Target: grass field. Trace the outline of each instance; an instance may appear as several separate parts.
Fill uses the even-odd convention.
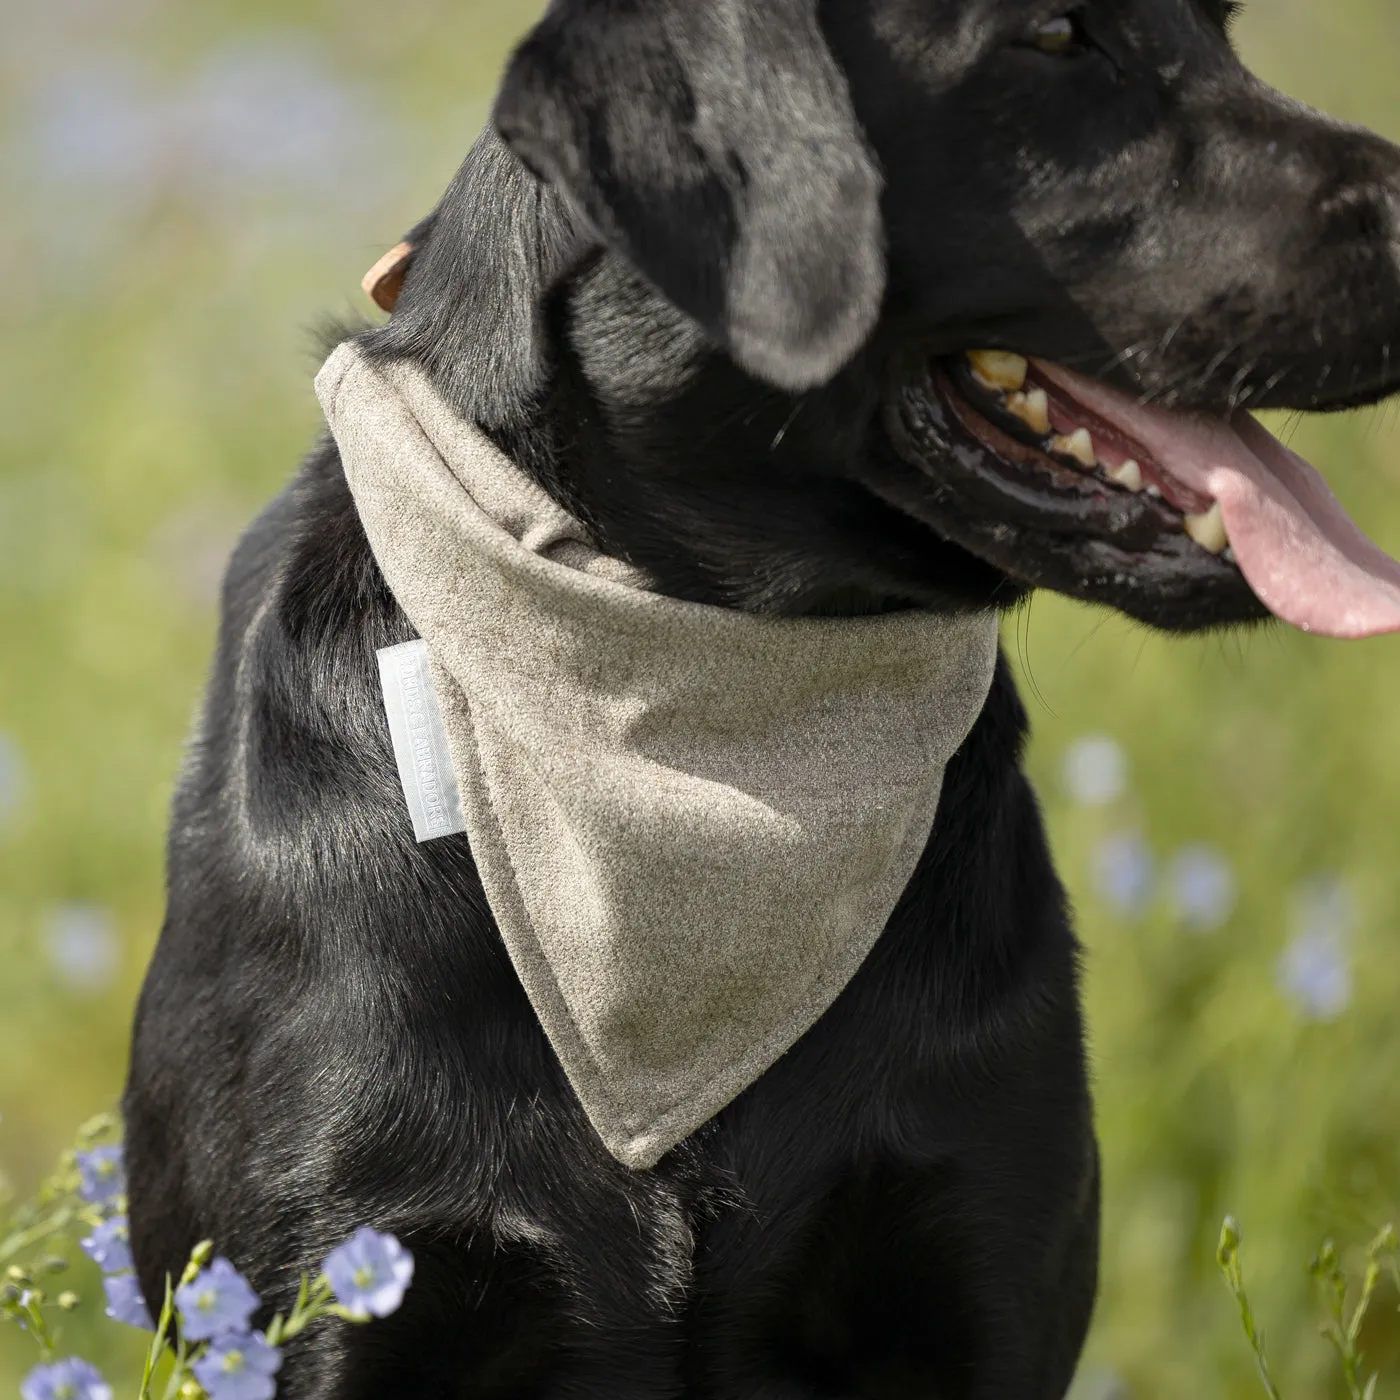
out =
[[[502,56],[535,7],[516,0],[333,0],[54,0],[7,13],[0,73],[0,262],[8,271],[0,350],[0,1170],[24,1190],[87,1114],[113,1103],[123,1076],[130,1009],[161,915],[161,843],[170,786],[211,647],[218,572],[232,539],[287,475],[316,430],[311,329],[322,315],[359,310],[359,273],[433,202],[482,121]],[[1044,597],[1006,626],[1038,727],[1031,760],[1088,949],[1086,972],[1107,1190],[1103,1294],[1082,1390],[1086,1397],[1244,1397],[1261,1393],[1213,1260],[1221,1215],[1234,1211],[1246,1231],[1246,1263],[1287,1400],[1337,1395],[1304,1268],[1323,1233],[1358,1246],[1400,1206],[1400,638],[1346,646],[1273,628],[1242,637],[1168,642],[1106,615]],[[1400,138],[1400,17],[1381,0],[1258,0],[1239,28],[1244,49],[1265,77],[1330,111]],[[1387,410],[1285,426],[1375,538],[1400,554],[1400,430]],[[129,1378],[138,1340],[77,1318],[69,1340],[116,1376]],[[1400,1298],[1384,1295],[1365,1338],[1374,1357],[1397,1362],[1379,1396],[1400,1396]],[[31,1358],[25,1339],[0,1329],[0,1394],[9,1394]]]

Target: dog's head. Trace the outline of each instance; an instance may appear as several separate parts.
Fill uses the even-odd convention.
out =
[[[1371,134],[1324,118],[1263,85],[1242,66],[1228,39],[1229,0],[557,0],[512,60],[494,115],[500,135],[534,173],[560,190],[603,247],[627,261],[751,378],[798,397],[860,372],[881,384],[875,419],[895,470],[870,451],[855,467],[872,491],[1012,581],[1111,604],[1153,624],[1186,629],[1276,614],[1317,631],[1350,636],[1400,628],[1400,570],[1363,539],[1312,471],[1255,425],[1246,408],[1326,409],[1374,401],[1398,386],[1390,350],[1400,331],[1400,151]]]

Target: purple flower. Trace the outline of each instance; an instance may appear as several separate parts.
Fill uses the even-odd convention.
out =
[[[1080,806],[1095,808],[1108,806],[1119,800],[1128,789],[1128,762],[1126,754],[1116,740],[1106,735],[1091,735],[1077,740],[1066,753],[1063,765],[1063,782],[1072,800]]]
[[[126,1216],[117,1216],[104,1221],[94,1229],[92,1233],[81,1241],[81,1249],[107,1274],[120,1274],[133,1269],[133,1261],[129,1241],[129,1226]]]
[[[1295,936],[1279,960],[1277,977],[1284,991],[1290,996],[1306,1019],[1326,1022],[1335,1021],[1345,1013],[1353,999],[1355,982],[1349,945],[1358,917],[1353,894],[1339,877],[1323,876],[1308,881],[1298,890],[1294,903]]]
[[[115,919],[106,909],[83,904],[67,904],[53,911],[48,920],[45,938],[49,959],[60,980],[74,993],[93,995],[108,988],[117,972],[120,960],[120,941]]]
[[[100,1205],[110,1204],[126,1192],[123,1151],[120,1145],[109,1145],[76,1154],[76,1161],[80,1175],[79,1196],[90,1203]]]
[[[1125,832],[1107,836],[1100,841],[1093,852],[1093,876],[1095,887],[1100,896],[1120,914],[1133,917],[1142,915],[1151,901],[1156,880],[1156,865],[1151,851],[1139,835]]]
[[[358,1320],[388,1316],[399,1308],[414,1273],[414,1258],[392,1234],[382,1234],[368,1227],[361,1227],[349,1240],[335,1249],[325,1260],[324,1271],[340,1303]]]
[[[1324,933],[1306,933],[1294,940],[1279,959],[1278,976],[1281,985],[1307,1019],[1329,1023],[1339,1019],[1350,1006],[1354,991],[1352,970],[1345,939]]]
[[[1189,928],[1202,933],[1214,931],[1226,923],[1235,909],[1237,898],[1236,878],[1228,859],[1214,847],[1200,844],[1185,847],[1174,857],[1169,877],[1169,887],[1176,909]]]
[[[155,1325],[143,1296],[139,1282],[133,1273],[124,1273],[103,1279],[103,1285],[107,1300],[106,1315],[113,1320],[128,1326],[154,1332]]]
[[[251,1318],[261,1299],[227,1259],[220,1257],[191,1281],[176,1290],[174,1299],[179,1316],[181,1331],[187,1341],[202,1341],[232,1333],[247,1333]]]
[[[112,1400],[113,1391],[100,1374],[90,1363],[77,1358],[71,1358],[54,1364],[40,1366],[31,1371],[19,1388],[23,1400]]]
[[[276,1391],[274,1377],[282,1363],[281,1352],[268,1344],[261,1332],[224,1336],[213,1343],[205,1355],[192,1364],[194,1375],[211,1400],[271,1400]]]

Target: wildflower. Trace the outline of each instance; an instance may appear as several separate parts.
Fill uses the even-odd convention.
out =
[[[75,1154],[80,1177],[78,1194],[91,1204],[106,1205],[125,1195],[126,1190],[123,1151],[120,1145],[106,1145]]]
[[[112,1400],[113,1391],[100,1374],[90,1363],[77,1358],[72,1358],[53,1364],[40,1366],[31,1371],[19,1388],[23,1400]]]
[[[1236,879],[1230,863],[1222,853],[1207,844],[1184,847],[1173,860],[1169,880],[1172,898],[1178,912],[1188,926],[1200,932],[1211,932],[1225,924],[1234,910],[1237,898]]]
[[[1295,937],[1280,958],[1277,973],[1280,985],[1306,1018],[1319,1021],[1335,1021],[1349,1008],[1355,987],[1349,946],[1358,917],[1351,890],[1336,876],[1321,876],[1305,882],[1295,895],[1293,914]]]
[[[188,1283],[175,1290],[175,1302],[179,1315],[181,1330],[187,1341],[207,1340],[229,1333],[248,1332],[252,1315],[261,1300],[227,1259],[220,1257]]]
[[[134,1267],[129,1241],[129,1226],[126,1216],[117,1216],[103,1222],[94,1229],[92,1233],[80,1242],[84,1252],[107,1274],[125,1273]]]
[[[213,1343],[205,1355],[193,1363],[192,1369],[197,1380],[211,1400],[272,1400],[276,1390],[274,1378],[282,1363],[281,1351],[268,1344],[262,1333],[244,1333],[222,1337]]]
[[[1154,856],[1140,836],[1132,833],[1120,833],[1103,838],[1093,852],[1093,873],[1096,890],[1105,901],[1121,914],[1135,916],[1142,914],[1152,898],[1155,876]]]
[[[1278,976],[1280,984],[1306,1018],[1324,1022],[1337,1020],[1349,1007],[1353,994],[1353,977],[1345,939],[1323,932],[1310,932],[1299,936],[1286,950],[1279,961]]]
[[[108,910],[84,904],[68,904],[55,909],[48,918],[45,939],[46,952],[59,980],[74,993],[90,995],[108,989],[117,972],[120,960],[120,941],[115,919]]]
[[[335,1249],[325,1260],[324,1271],[340,1303],[358,1320],[368,1320],[369,1316],[385,1317],[399,1309],[414,1272],[414,1258],[392,1234],[382,1234],[368,1227],[361,1227],[350,1239]]]
[[[1063,768],[1063,781],[1072,800],[1083,807],[1102,807],[1111,805],[1123,796],[1128,787],[1128,759],[1121,746],[1110,736],[1098,735],[1080,738],[1066,752]]]
[[[125,1325],[148,1331],[155,1331],[155,1326],[144,1298],[139,1283],[134,1274],[125,1273],[103,1279],[103,1285],[107,1300],[106,1315],[113,1320]]]

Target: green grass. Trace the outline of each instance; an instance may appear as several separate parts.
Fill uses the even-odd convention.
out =
[[[0,733],[22,754],[26,789],[0,827],[0,1163],[19,1188],[32,1187],[83,1118],[111,1104],[120,1087],[132,1001],[161,916],[161,845],[170,786],[212,643],[211,580],[228,541],[283,480],[316,431],[311,327],[322,314],[359,310],[359,273],[433,202],[481,121],[502,56],[535,7],[505,0],[406,0],[391,12],[369,0],[210,0],[197,6],[21,7],[0,57],[0,162],[11,219],[0,225],[0,258],[11,272],[0,342]],[[1233,1211],[1248,1230],[1251,1293],[1286,1400],[1343,1395],[1304,1264],[1327,1232],[1359,1250],[1400,1208],[1400,846],[1400,639],[1344,646],[1273,628],[1242,636],[1177,642],[1047,596],[1006,629],[1037,725],[1031,760],[1087,947],[1086,985],[1107,1181],[1103,1292],[1089,1363],[1122,1377],[1134,1397],[1237,1397],[1263,1393],[1214,1260],[1220,1218]],[[359,116],[338,191],[292,175],[217,182],[189,154],[231,65],[266,74],[266,53],[300,55]],[[1330,110],[1400,138],[1400,29],[1382,0],[1259,0],[1239,33],[1265,77]],[[1092,864],[1104,837],[1135,832],[1162,858],[1204,841],[1229,858],[1240,892],[1233,916],[1212,934],[1189,931],[1164,897],[1129,919],[1096,894]],[[1292,442],[1325,468],[1345,502],[1381,543],[1400,553],[1400,435],[1390,412],[1299,424]],[[1357,909],[1349,947],[1355,995],[1335,1022],[1307,1022],[1277,984],[1277,962],[1295,933],[1297,890],[1321,875],[1342,879]],[[138,96],[86,125],[123,151],[122,105],[159,100],[159,167],[109,180],[45,175],[25,163],[40,135],[67,160],[75,137],[52,113],[107,101],[124,81]],[[117,934],[118,970],[100,994],[77,991],[56,972],[48,949],[56,912],[76,904],[106,911]],[[1068,746],[1091,733],[1113,736],[1129,758],[1129,789],[1107,807],[1076,805],[1061,781]],[[116,1375],[133,1376],[141,1341],[77,1319],[70,1341]],[[1373,1361],[1400,1361],[1394,1286],[1383,1279],[1364,1336]],[[30,1358],[24,1338],[0,1330],[0,1393],[9,1393]]]

